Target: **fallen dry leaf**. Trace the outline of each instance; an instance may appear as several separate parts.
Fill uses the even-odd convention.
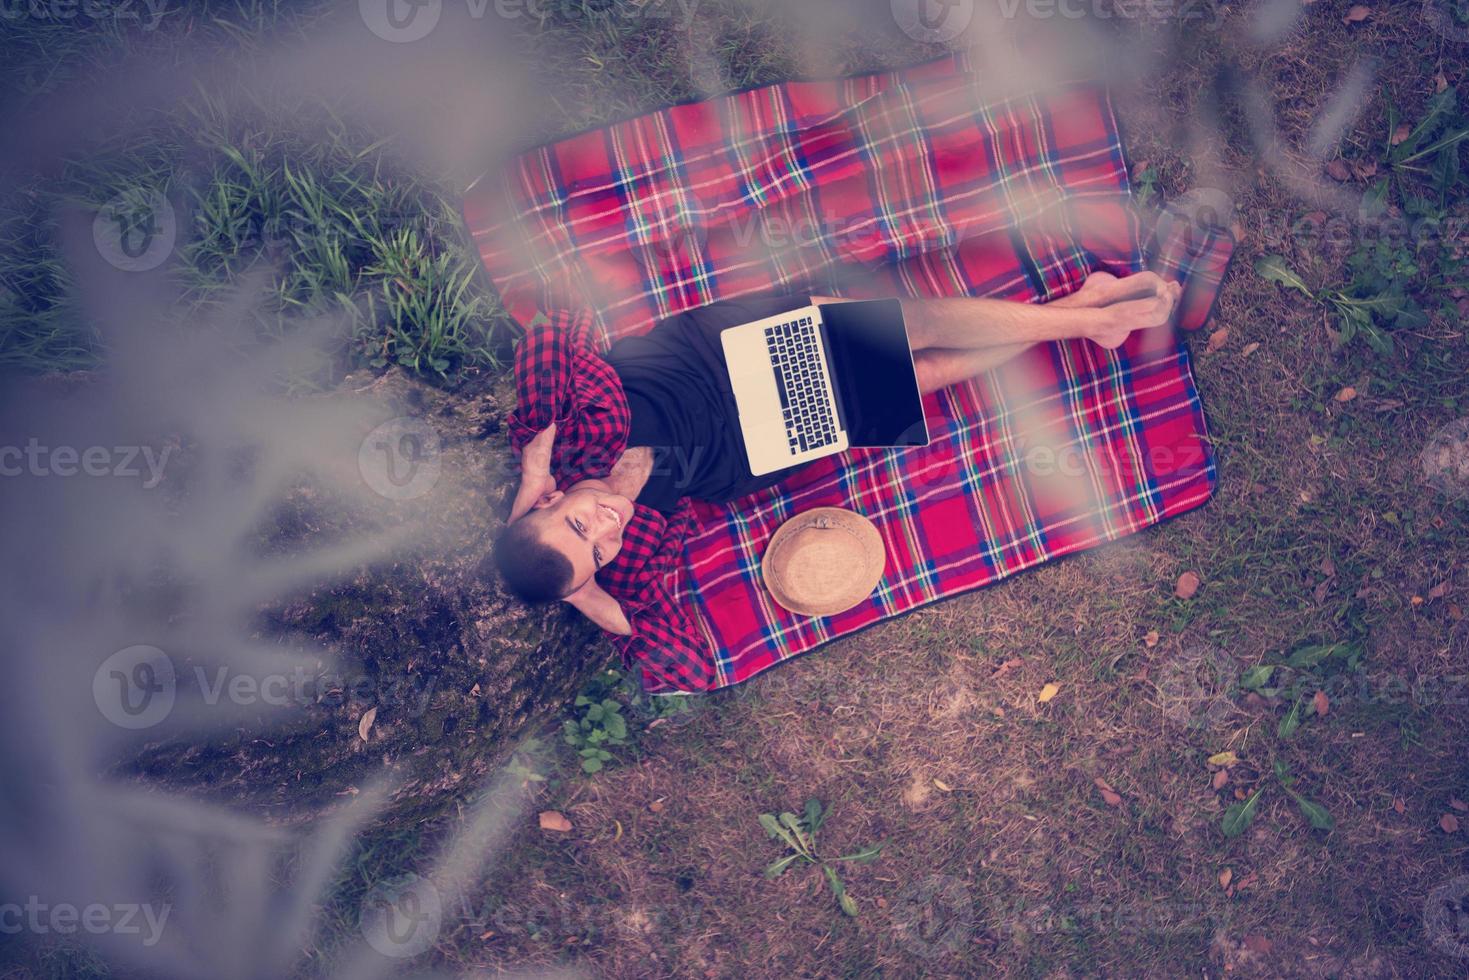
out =
[[[1459,819],[1452,814],[1444,814],[1439,821],[1440,828],[1446,833],[1456,833],[1459,829]]]
[[[1241,356],[1248,357],[1260,349],[1261,344],[1257,342],[1252,342],[1245,347],[1241,352]]]
[[[1320,563],[1319,570],[1329,578],[1337,576],[1337,569],[1332,559],[1329,555]]]
[[[1105,802],[1110,806],[1120,806],[1123,802],[1122,798],[1105,779],[1098,777],[1093,780]]]
[[[1239,761],[1235,752],[1231,751],[1224,751],[1211,756],[1207,761],[1207,765],[1227,767],[1232,765]]]
[[[935,787],[944,792],[952,792],[952,787],[947,783],[941,779],[937,778],[933,778],[933,783]]]
[[[1396,146],[1406,141],[1411,132],[1411,126],[1407,123],[1401,123],[1395,128],[1391,138],[1391,145]]]
[[[538,814],[540,829],[559,832],[569,832],[573,829],[571,823],[562,813],[555,811],[543,811]]]
[[[1393,808],[1398,814],[1402,814],[1406,811],[1405,802],[1402,798],[1394,798],[1393,803]]]
[[[1435,93],[1441,93],[1447,89],[1448,82],[1445,76],[1441,71],[1434,76],[1435,88]]]
[[[1366,180],[1376,175],[1378,168],[1377,161],[1372,159],[1365,160],[1356,160],[1351,163],[1353,174],[1360,180]]]
[[[1149,648],[1156,647],[1160,641],[1160,635],[1157,630],[1151,630],[1144,636],[1144,643]]]
[[[1373,11],[1371,7],[1360,4],[1352,6],[1343,17],[1343,22],[1348,24],[1361,22],[1367,19],[1372,15]]]
[[[360,739],[364,742],[368,740],[370,732],[374,724],[378,708],[375,706],[366,711],[360,719],[358,727],[358,732]]]
[[[1313,707],[1317,716],[1325,716],[1328,712],[1330,706],[1330,702],[1327,695],[1324,691],[1318,690],[1313,697]]]
[[[1344,160],[1338,158],[1329,162],[1326,167],[1326,171],[1327,175],[1338,182],[1348,182],[1351,178],[1351,172],[1349,166]]]
[[[661,798],[651,802],[648,807],[651,812],[656,813],[661,812],[664,808],[664,800]]]
[[[1003,676],[1013,669],[1023,665],[1023,661],[1019,659],[1008,659],[992,674],[992,679],[996,679]]]
[[[1230,338],[1230,329],[1226,327],[1217,330],[1209,336],[1206,349],[1210,352],[1216,352],[1224,348],[1227,344]]]
[[[1222,888],[1227,888],[1233,879],[1233,870],[1227,867],[1219,873],[1218,880]]]
[[[1212,788],[1216,791],[1220,790],[1228,783],[1229,777],[1229,771],[1226,769],[1222,769],[1214,774],[1212,781]]]
[[[1060,689],[1058,684],[1052,682],[1044,685],[1038,696],[1039,703],[1047,703],[1057,696]]]
[[[1446,596],[1448,592],[1448,582],[1443,582],[1431,588],[1428,593],[1429,598],[1440,599]]]
[[[1180,576],[1176,584],[1175,595],[1181,599],[1189,600],[1196,594],[1201,584],[1201,579],[1195,572],[1189,571]]]
[[[1452,809],[1462,812],[1469,811],[1469,804],[1455,798],[1451,798],[1449,804]]]
[[[1335,399],[1338,403],[1348,403],[1354,400],[1358,397],[1358,391],[1353,387],[1349,386],[1343,388],[1336,394]]]
[[[1261,955],[1269,954],[1274,944],[1267,938],[1258,934],[1253,934],[1244,938],[1244,946],[1251,952]]]

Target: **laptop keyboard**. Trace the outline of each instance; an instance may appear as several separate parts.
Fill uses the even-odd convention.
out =
[[[837,440],[837,421],[827,395],[828,387],[824,364],[817,345],[817,330],[810,316],[767,328],[765,334],[780,397],[791,453],[797,454],[835,444]]]

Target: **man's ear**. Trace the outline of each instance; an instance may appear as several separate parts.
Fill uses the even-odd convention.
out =
[[[601,628],[609,632],[623,636],[632,636],[632,627],[619,603],[599,585],[594,577],[564,600]]]
[[[553,506],[565,497],[564,493],[558,490],[554,490],[543,494],[534,502],[531,508],[533,510],[541,510]]]
[[[554,505],[564,497],[564,493],[558,490],[553,490],[535,498],[527,498],[523,488],[513,504],[507,524],[514,524],[533,510],[540,510]]]

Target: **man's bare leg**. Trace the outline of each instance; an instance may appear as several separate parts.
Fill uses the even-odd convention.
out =
[[[930,338],[940,331],[966,329],[972,338],[986,340],[1002,334],[1009,326],[1026,320],[1025,330],[1051,325],[1059,330],[1079,321],[1086,329],[1081,336],[1112,348],[1120,346],[1133,331],[1169,322],[1181,290],[1149,272],[1122,280],[1102,272],[1090,276],[1081,290],[1040,308],[1002,301],[968,300],[915,301],[912,311],[904,300],[905,315],[912,338],[916,320],[920,336]],[[996,368],[1021,354],[1035,343],[978,344],[965,348],[920,347],[914,340],[916,368],[921,391],[926,394],[955,385]],[[1082,313],[1081,319],[1053,317],[1044,320],[1024,314],[1019,318],[1012,317],[1009,310],[992,310],[991,303],[1035,312],[1068,310]],[[975,313],[994,314],[977,324]],[[1073,339],[1069,336],[1042,337],[1042,340]]]
[[[1013,359],[1034,345],[1026,344],[1015,344],[1002,347],[985,348],[976,350],[930,349],[915,353],[914,362],[921,393],[925,395],[942,390],[971,379],[996,368]]]
[[[1091,276],[1078,293],[1042,306],[1008,301],[972,298],[902,300],[904,315],[914,352],[933,349],[949,351],[1025,347],[1036,343],[1086,338],[1112,350],[1121,346],[1132,332],[1168,324],[1182,289],[1151,272],[1120,279],[1100,272]]]

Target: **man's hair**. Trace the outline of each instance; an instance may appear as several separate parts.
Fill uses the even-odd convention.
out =
[[[510,592],[527,603],[542,604],[563,599],[574,590],[574,569],[567,558],[541,541],[537,531],[537,522],[523,518],[507,529],[496,542],[493,553],[493,563],[501,579]]]

